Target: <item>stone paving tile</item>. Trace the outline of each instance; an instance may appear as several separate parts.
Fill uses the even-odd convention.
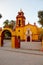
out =
[[[16,50],[16,52],[15,51],[11,52],[13,51],[9,51],[11,50],[9,47],[10,50],[8,51],[5,50],[5,49],[9,50],[7,48],[4,48],[4,50],[2,49],[0,47],[0,65],[43,65],[43,56],[42,55],[38,55],[30,54],[26,52],[27,53],[20,53],[22,52],[18,53],[17,51],[20,50],[21,52],[21,49],[13,49],[12,50]]]
[[[27,49],[29,50],[25,49],[18,48],[20,49],[16,49],[12,48],[14,49],[7,47],[0,47],[0,50],[3,50],[8,51],[21,53],[28,54],[32,54],[39,55],[43,55],[43,52],[42,51],[32,50]]]

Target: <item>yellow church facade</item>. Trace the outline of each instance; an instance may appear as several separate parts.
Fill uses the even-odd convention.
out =
[[[0,27],[0,46],[3,46],[4,44],[3,39],[4,41],[4,35],[5,33],[3,32],[7,31],[11,33],[11,47],[14,48],[20,48],[20,41],[27,41],[28,42],[39,41],[39,37],[40,31],[41,29],[38,28],[35,22],[34,25],[27,23],[29,24],[25,25],[26,20],[25,22],[26,19],[24,15],[24,12],[23,11],[19,11],[16,17],[16,26],[13,30],[9,28],[5,28],[1,29]]]
[[[23,12],[21,11],[19,12],[18,13],[18,14],[16,18],[16,31],[15,29],[16,33],[17,38],[19,35],[21,40],[25,40],[26,41],[28,36],[30,36],[30,41],[33,41],[31,40],[36,41],[37,41],[39,37],[39,30],[35,23],[34,24],[34,25],[27,23],[29,24],[25,25],[25,19],[26,19]]]

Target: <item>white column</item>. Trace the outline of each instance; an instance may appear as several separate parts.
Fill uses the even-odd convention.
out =
[[[32,42],[32,36],[30,34],[30,42]]]
[[[32,42],[32,32],[30,30],[30,42]]]

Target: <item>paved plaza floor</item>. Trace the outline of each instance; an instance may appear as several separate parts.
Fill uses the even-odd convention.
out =
[[[21,49],[15,49],[3,47],[0,47],[0,65],[43,65],[43,52],[39,51],[32,50],[28,50],[24,49],[25,50]]]

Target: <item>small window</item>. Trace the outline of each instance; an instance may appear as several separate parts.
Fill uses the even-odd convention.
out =
[[[29,31],[28,29],[28,33],[29,35]]]
[[[19,21],[19,26],[21,26],[20,22],[22,21],[20,19]]]
[[[17,37],[20,39],[20,36]]]
[[[18,14],[21,15],[21,13]]]
[[[17,31],[20,32],[20,30]]]

